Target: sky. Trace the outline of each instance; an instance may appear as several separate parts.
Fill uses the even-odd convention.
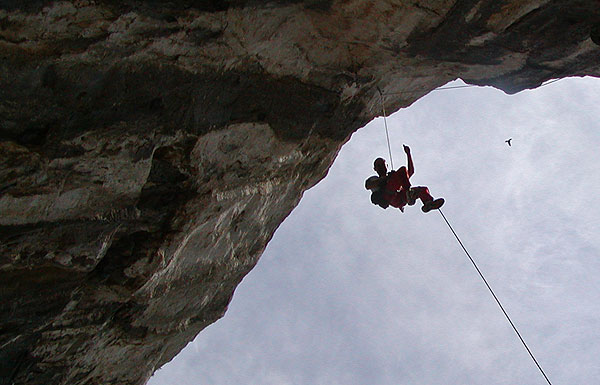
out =
[[[327,177],[306,193],[298,206],[280,226],[254,270],[240,284],[224,318],[209,326],[174,359],[154,374],[149,385],[367,385],[547,384],[438,211],[422,214],[419,203],[404,210],[382,209],[371,204],[363,181],[372,174],[372,161],[379,156],[389,159],[383,121],[380,117],[356,132],[342,149]],[[433,196],[446,198],[442,210],[487,279],[553,385],[597,383],[600,373],[600,207],[596,201],[600,187],[600,108],[600,78],[569,78],[511,96],[487,86],[435,91],[387,118],[395,169],[407,163],[401,144],[410,145],[415,165],[411,184],[428,186]]]

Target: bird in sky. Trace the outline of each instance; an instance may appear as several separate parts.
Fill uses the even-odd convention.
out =
[[[511,144],[512,138],[510,138],[504,141],[509,145],[507,146],[511,146]]]

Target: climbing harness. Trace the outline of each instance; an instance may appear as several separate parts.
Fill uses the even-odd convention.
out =
[[[487,280],[468,251],[440,208],[437,209],[447,225],[463,250],[470,261],[485,284],[491,294],[498,305],[514,331],[546,381],[550,385],[552,384],[544,371],[518,330],[502,304],[489,284]],[[383,93],[378,87],[381,99],[382,109],[386,134],[386,138],[389,152],[392,169],[394,169],[393,165],[391,147],[387,122],[387,118],[384,104]],[[473,87],[473,85],[464,85],[460,86],[442,87],[434,89],[436,90],[444,90],[460,88],[466,88]],[[405,92],[389,93],[386,95],[392,95],[406,93],[410,93],[411,91]],[[540,86],[545,86],[561,79],[555,79]]]

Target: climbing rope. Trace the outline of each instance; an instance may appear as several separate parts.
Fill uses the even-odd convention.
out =
[[[441,209],[438,209],[442,217],[470,261],[483,281],[498,305],[514,331],[544,378],[549,385],[553,385],[523,338],[505,309],[474,260],[443,213]],[[387,119],[382,91],[378,88],[381,98],[381,102],[388,149],[390,157],[390,162],[392,169],[394,169],[393,164],[391,148],[387,123]],[[441,87],[434,90],[443,90],[474,87],[471,85],[462,85],[460,86]],[[558,78],[541,85],[544,86],[559,80]],[[407,93],[411,91],[406,92],[392,93],[386,93],[389,95]]]
[[[554,79],[542,84],[537,88],[539,88],[549,85],[556,82],[560,80],[562,80],[562,78],[556,78],[558,79]]]
[[[391,147],[387,122],[387,119],[382,91],[379,87],[377,88],[380,94],[382,110],[383,114],[384,122],[384,124],[386,135],[388,150],[390,158],[390,163],[392,171],[394,169],[393,162]]]
[[[480,87],[481,86],[470,84],[466,84],[464,85],[439,87],[430,91],[440,91],[457,89],[464,88]],[[398,95],[416,93],[423,92],[422,88],[418,90],[409,90],[394,92],[386,92],[386,95]],[[563,79],[561,78],[556,78],[541,84],[536,88],[540,88],[548,85]],[[378,91],[382,94],[381,90]]]
[[[378,86],[377,89],[379,91],[382,110],[387,143],[390,160],[391,169],[394,169],[393,160],[390,141],[389,135],[389,131],[387,123],[387,116],[384,103],[383,92]],[[433,91],[454,89],[475,87],[475,85],[460,85],[458,86],[439,87],[433,90]],[[386,95],[398,95],[402,94],[419,92],[422,90],[415,90],[413,91],[404,91],[392,93],[386,93]]]
[[[513,322],[496,295],[481,271],[456,233],[443,213],[441,209],[438,209],[442,217],[455,237],[472,264],[485,284],[503,313],[515,332],[537,367],[541,373],[548,384],[552,385],[549,379],[540,365]]]
[[[455,89],[464,88],[479,87],[476,85],[461,85],[457,86],[439,87],[432,90],[433,91],[438,91]],[[386,95],[398,95],[410,93],[416,93],[421,92],[424,90],[421,89],[417,90],[410,90],[394,92],[386,93]]]

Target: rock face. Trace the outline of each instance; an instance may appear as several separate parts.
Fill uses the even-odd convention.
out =
[[[256,263],[276,228],[297,204],[305,190],[323,178],[341,146],[355,130],[380,113],[382,99],[388,112],[407,106],[436,87],[459,77],[472,84],[492,85],[511,93],[538,86],[551,78],[600,74],[600,9],[596,0],[415,0],[201,0],[130,0],[0,1],[0,376],[6,384],[142,384],[200,331],[223,315],[237,285]]]

